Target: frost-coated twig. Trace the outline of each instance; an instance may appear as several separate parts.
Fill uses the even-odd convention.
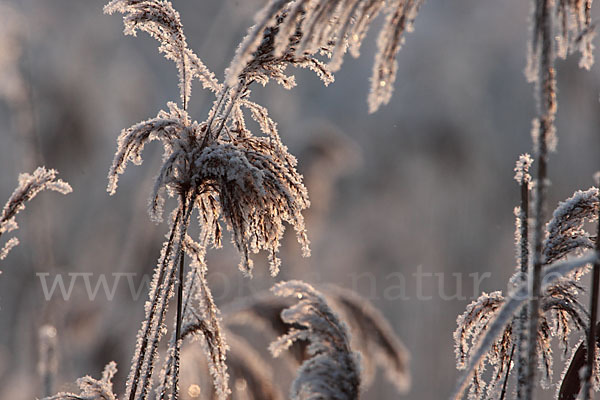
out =
[[[205,245],[196,243],[188,237],[185,242],[185,250],[190,256],[192,260],[191,267],[191,278],[187,278],[190,282],[187,289],[197,303],[196,307],[188,303],[184,304],[184,316],[185,324],[182,328],[182,339],[187,335],[191,334],[200,339],[213,381],[213,387],[218,400],[226,400],[231,392],[228,385],[229,378],[226,361],[226,353],[229,348],[225,340],[219,317],[219,311],[215,303],[206,279],[207,269],[205,259]],[[206,242],[208,238],[203,234],[202,241]],[[198,284],[192,284],[195,276]],[[186,318],[185,310],[189,310]]]
[[[515,178],[520,186],[520,191],[521,199],[520,206],[516,211],[516,230],[517,262],[519,263],[520,283],[526,283],[529,263],[529,242],[528,238],[529,210],[529,196],[531,180],[529,169],[533,161],[528,154],[524,154],[518,159],[515,170]],[[516,322],[517,335],[517,353],[516,368],[517,372],[516,395],[516,399],[522,399],[523,393],[523,388],[526,384],[525,379],[525,371],[527,360],[526,348],[527,340],[526,328],[527,314],[527,305],[524,305]]]
[[[172,294],[174,284],[176,265],[179,258],[182,246],[182,235],[185,236],[191,213],[191,207],[186,207],[182,204],[179,208],[173,220],[171,232],[168,239],[163,248],[160,261],[153,278],[150,295],[151,301],[146,304],[146,317],[139,332],[134,356],[127,386],[127,397],[131,400],[135,399],[139,388],[139,398],[145,399],[149,390],[159,342],[164,330],[164,320],[169,298]],[[177,246],[174,251],[174,243],[177,239]],[[186,215],[182,213],[185,207]]]
[[[528,310],[529,318],[527,354],[527,364],[524,393],[524,399],[532,399],[535,382],[535,373],[537,366],[536,342],[540,316],[540,301],[543,258],[543,233],[545,198],[545,194],[547,183],[547,171],[548,151],[552,149],[554,138],[554,119],[556,110],[555,91],[555,80],[552,21],[552,0],[536,0],[531,55],[539,60],[538,73],[535,87],[539,90],[538,99],[538,117],[534,124],[533,134],[535,153],[538,163],[533,212],[533,267],[530,271],[529,282],[530,286]]]

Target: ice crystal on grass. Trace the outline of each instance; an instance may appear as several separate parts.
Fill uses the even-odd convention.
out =
[[[337,314],[329,307],[325,298],[311,286],[301,281],[290,281],[277,284],[272,289],[275,294],[281,296],[294,296],[298,299],[298,303],[284,310],[281,315],[282,321],[299,327],[292,327],[286,334],[281,336],[271,344],[270,348],[275,357],[286,350],[297,340],[305,340],[310,343],[307,348],[309,357],[301,366],[291,388],[290,393],[292,399],[314,399],[323,398],[335,400],[353,400],[358,398],[360,382],[360,355],[351,350],[348,329]]]
[[[509,290],[518,287],[526,282],[529,265],[529,255],[530,251],[529,246],[529,213],[530,191],[532,184],[532,177],[528,172],[534,160],[527,153],[520,156],[515,167],[515,179],[519,185],[521,198],[519,206],[515,207],[515,242],[517,266],[516,272],[511,278],[509,282]],[[516,385],[516,398],[521,399],[524,386],[526,385],[524,378],[524,372],[527,367],[527,357],[525,344],[527,343],[527,336],[526,327],[528,311],[527,307],[523,307],[516,318],[513,324],[513,329],[515,332],[515,343],[511,352],[511,358],[516,349],[515,369],[518,377]],[[505,390],[507,379],[502,389]]]
[[[25,173],[19,174],[19,183],[2,210],[0,214],[0,237],[4,234],[19,229],[15,217],[21,211],[25,209],[25,204],[33,198],[40,192],[44,190],[49,190],[56,191],[62,194],[69,194],[72,190],[69,184],[57,178],[58,171],[52,170],[48,170],[43,167],[39,167],[31,174]],[[10,250],[20,243],[17,238],[10,238],[0,250],[0,260],[4,259]]]
[[[0,260],[1,260],[5,259],[10,251],[19,244],[19,240],[15,237],[13,237],[8,240],[0,250]]]

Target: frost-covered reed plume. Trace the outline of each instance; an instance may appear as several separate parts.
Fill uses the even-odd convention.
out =
[[[296,160],[281,141],[275,124],[264,107],[250,100],[251,86],[255,82],[264,85],[271,79],[287,88],[295,86],[294,77],[285,73],[288,66],[311,68],[327,84],[333,80],[332,70],[339,69],[344,54],[349,47],[355,57],[371,21],[382,11],[387,15],[379,40],[369,105],[371,112],[390,99],[396,68],[395,59],[404,31],[411,29],[421,0],[324,0],[270,1],[257,16],[258,21],[243,41],[225,74],[225,83],[220,83],[187,44],[179,14],[167,0],[113,0],[105,6],[105,13],[122,12],[126,34],[135,35],[140,29],[159,41],[159,51],[176,64],[179,78],[179,103],[171,102],[154,118],[141,122],[121,132],[115,157],[108,176],[110,194],[116,191],[119,175],[123,173],[128,162],[142,163],[141,152],[147,142],[160,140],[164,148],[163,164],[155,183],[150,205],[150,216],[158,222],[162,217],[165,194],[177,199],[178,204],[169,217],[171,230],[164,245],[153,279],[144,322],[139,332],[126,392],[127,399],[146,399],[152,387],[159,343],[166,331],[165,316],[177,283],[177,314],[164,368],[162,384],[158,388],[158,398],[177,398],[181,339],[186,331],[188,318],[202,321],[200,328],[193,331],[203,336],[214,370],[213,376],[221,399],[229,393],[224,361],[226,346],[221,336],[217,311],[206,282],[204,257],[207,246],[221,246],[222,222],[232,234],[232,241],[241,254],[240,269],[250,276],[253,266],[251,255],[264,249],[268,253],[271,273],[276,275],[281,264],[277,255],[286,222],[293,226],[305,256],[310,255],[302,212],[310,204],[301,176],[296,170]],[[203,123],[193,120],[188,113],[192,82],[197,78],[216,98]],[[200,237],[195,240],[186,235],[193,210],[199,213]],[[259,124],[263,135],[255,135],[246,126],[246,113]],[[187,252],[195,263],[186,279],[184,256]],[[195,312],[189,300],[195,296],[199,305]]]
[[[591,23],[591,12],[592,0],[578,1],[560,1],[557,8],[553,8],[554,2],[550,0],[535,0],[531,42],[526,74],[528,79],[536,84],[537,116],[534,120],[532,134],[534,145],[534,155],[538,161],[538,167],[535,185],[533,206],[532,267],[529,274],[530,290],[530,300],[528,306],[528,334],[526,380],[524,398],[532,398],[535,379],[536,361],[535,337],[539,327],[539,317],[542,271],[544,262],[543,247],[543,227],[546,191],[548,184],[547,167],[549,152],[554,151],[556,147],[556,129],[554,124],[557,107],[555,73],[556,37],[559,43],[558,54],[564,58],[572,48],[571,43],[577,44],[582,54],[581,66],[589,69],[593,63],[592,48],[593,27]],[[555,28],[557,20],[561,20],[560,29]]]
[[[555,8],[552,0],[535,0],[532,33],[526,72],[527,78],[536,84],[537,115],[533,122],[532,134],[537,168],[535,181],[530,177],[529,171],[532,161],[529,156],[522,156],[517,164],[515,177],[521,188],[521,205],[515,211],[516,217],[517,272],[511,279],[508,297],[496,291],[490,295],[484,294],[459,317],[455,337],[458,369],[465,369],[453,397],[460,398],[468,385],[471,398],[480,398],[486,385],[482,373],[486,361],[495,367],[487,385],[488,397],[500,391],[500,398],[506,397],[509,374],[515,364],[517,378],[515,383],[516,399],[532,399],[536,380],[536,369],[541,368],[543,372],[542,384],[551,380],[552,356],[549,338],[558,336],[566,356],[572,330],[580,330],[588,334],[588,353],[585,379],[584,398],[590,398],[592,376],[599,373],[594,364],[595,335],[598,281],[598,237],[595,244],[584,228],[584,222],[598,220],[598,188],[577,192],[557,208],[551,221],[544,228],[546,193],[548,185],[547,166],[549,154],[556,146],[555,118],[557,106],[554,62],[556,54],[564,58],[576,48],[582,53],[581,66],[589,69],[593,61],[592,53],[594,28],[591,22],[591,1],[558,1]],[[582,289],[578,282],[580,277],[594,263],[594,274],[590,312],[578,301],[577,296]],[[569,261],[561,261],[570,255],[581,256]],[[582,257],[582,251],[597,248]],[[533,186],[532,205],[528,200]]]
[[[290,281],[277,284],[272,289],[275,294],[281,296],[294,296],[298,299],[298,303],[284,310],[281,315],[282,321],[295,326],[271,344],[270,348],[274,356],[278,356],[281,352],[286,350],[295,342],[299,340],[308,341],[307,352],[309,357],[301,366],[290,390],[290,398],[295,399],[315,399],[352,400],[358,398],[360,386],[360,354],[352,351],[347,326],[329,306],[325,298],[311,286],[301,281]]]
[[[516,372],[515,390],[517,399],[526,398],[526,387],[529,383],[526,375],[528,359],[522,349],[527,349],[524,306],[528,298],[528,283],[524,276],[523,264],[527,259],[526,246],[523,248],[526,220],[520,208],[517,208],[516,238],[517,250],[517,270],[510,280],[508,293],[505,297],[501,292],[485,293],[467,307],[466,312],[457,318],[458,326],[454,334],[458,369],[465,370],[454,398],[459,398],[463,390],[470,385],[469,398],[493,397],[498,394],[505,395],[511,372]],[[572,197],[560,203],[553,213],[553,217],[546,225],[542,251],[543,263],[540,305],[540,322],[536,334],[535,353],[539,361],[536,367],[541,369],[543,387],[548,388],[552,378],[553,364],[551,338],[558,338],[564,358],[570,351],[569,343],[573,332],[587,332],[590,324],[590,316],[585,306],[577,299],[583,289],[579,283],[580,278],[598,258],[597,252],[585,252],[595,247],[594,238],[584,228],[586,223],[598,223],[599,191],[594,187],[584,191],[576,191]],[[527,169],[531,163],[529,156],[522,156],[517,165],[516,179],[522,185],[528,185]],[[494,368],[488,382],[483,377],[486,362]],[[580,257],[564,262],[570,256]],[[595,382],[600,378],[596,369]]]
[[[58,171],[52,169],[48,170],[43,167],[39,167],[31,174],[25,173],[19,174],[19,184],[10,197],[2,210],[0,217],[0,236],[18,229],[18,225],[16,221],[16,215],[21,211],[25,209],[25,204],[36,196],[40,192],[44,190],[50,190],[65,194],[71,193],[72,189],[69,184],[57,178]],[[18,238],[14,237],[9,239],[5,243],[0,249],[0,260],[4,259],[13,248],[19,244]]]
[[[158,175],[150,203],[150,216],[157,221],[162,218],[165,193],[177,199],[178,204],[169,217],[171,229],[164,244],[153,279],[144,321],[139,332],[125,396],[130,399],[146,399],[153,386],[153,379],[159,344],[166,331],[165,319],[170,299],[174,294],[177,281],[177,315],[162,374],[162,382],[157,389],[157,398],[178,398],[180,340],[187,335],[199,335],[205,344],[218,397],[225,398],[230,393],[225,361],[226,346],[220,327],[218,312],[206,282],[205,252],[208,246],[221,246],[222,221],[232,233],[232,241],[241,253],[240,267],[245,274],[252,274],[251,254],[265,249],[269,255],[271,274],[277,274],[280,264],[277,254],[286,221],[293,226],[306,256],[309,252],[302,211],[309,206],[308,195],[296,168],[296,161],[280,140],[277,130],[266,109],[250,100],[250,85],[255,82],[265,84],[272,79],[289,89],[295,85],[294,77],[284,73],[288,65],[312,68],[326,84],[333,80],[331,69],[338,69],[348,46],[355,56],[371,20],[384,8],[388,16],[379,40],[380,52],[376,62],[370,105],[372,111],[389,100],[395,73],[395,58],[404,31],[410,29],[420,1],[272,1],[261,14],[260,21],[244,40],[226,73],[226,82],[222,85],[187,45],[179,15],[168,1],[113,0],[105,8],[106,13],[124,13],[125,34],[135,35],[138,30],[145,31],[160,42],[159,51],[175,63],[178,71],[180,95],[179,104],[172,102],[154,118],[141,122],[121,132],[114,161],[109,173],[108,191],[113,194],[128,162],[142,163],[141,153],[146,143],[159,139],[164,147],[163,165]],[[195,121],[187,113],[192,84],[196,78],[215,95],[214,103],[203,123]],[[197,241],[190,238],[187,232],[193,210],[198,210],[201,233]],[[264,136],[255,136],[246,127],[244,109],[258,122]],[[193,259],[186,279],[184,253]],[[333,58],[329,66],[316,57],[321,54]]]
[[[466,312],[457,319],[459,326],[455,332],[457,363],[458,368],[464,370],[460,377],[452,398],[461,399],[466,389],[472,385],[471,398],[478,398],[474,391],[481,393],[486,385],[477,375],[487,358],[492,362],[512,360],[511,356],[506,357],[506,350],[514,340],[511,324],[529,297],[528,285],[520,285],[503,297],[498,291],[491,296],[484,294],[468,308]],[[556,262],[545,267],[541,289],[543,294],[541,322],[536,341],[536,355],[541,354],[540,367],[544,370],[547,377],[551,376],[552,359],[549,344],[544,342],[542,347],[537,344],[541,335],[544,341],[551,339],[548,333],[558,335],[564,344],[569,336],[562,336],[566,326],[568,331],[579,326],[587,326],[587,322],[581,318],[586,314],[576,313],[580,307],[570,293],[576,286],[565,277],[576,275],[590,265],[598,261],[597,252],[589,252],[583,256],[569,260]],[[499,379],[497,375],[490,381],[492,393],[497,393]],[[508,365],[500,366],[500,374],[504,371],[511,372],[507,367],[512,366],[513,362],[507,362]],[[565,280],[570,289],[566,291],[561,283]],[[506,373],[504,387],[509,382]],[[558,297],[554,299],[554,293],[559,293]]]
[[[501,322],[499,316],[509,302],[518,301],[522,304],[527,297],[519,298],[528,286],[522,264],[528,259],[523,247],[525,219],[521,209],[517,208],[516,239],[518,269],[510,279],[509,297],[505,298],[501,292],[485,293],[477,300],[469,305],[465,313],[458,318],[458,327],[454,334],[458,369],[467,369],[471,375],[470,398],[480,398],[487,391],[487,396],[492,397],[499,392],[505,392],[513,364],[517,374],[516,389],[517,398],[524,396],[523,385],[528,384],[525,375],[527,360],[522,352],[526,345],[525,319],[527,315],[522,309],[518,314],[505,314]],[[589,325],[589,314],[577,298],[582,289],[578,282],[589,263],[580,264],[551,284],[547,284],[542,292],[540,323],[536,339],[536,354],[539,358],[539,366],[543,373],[542,380],[543,386],[548,387],[552,377],[553,360],[550,340],[553,336],[559,339],[564,357],[568,353],[570,336],[573,330],[585,331]],[[592,247],[589,235],[583,228],[585,222],[595,221],[597,217],[598,199],[598,190],[593,188],[585,192],[576,192],[573,197],[560,204],[554,213],[553,219],[546,225],[546,237],[543,250],[545,269],[549,271],[569,255],[581,255],[583,251]],[[516,179],[522,186],[528,183],[527,168],[531,163],[529,156],[522,156],[517,165]],[[487,384],[482,376],[486,362],[495,368]],[[480,350],[478,362],[474,363],[474,354]],[[488,348],[481,347],[481,342],[488,340]],[[498,330],[492,330],[492,326],[501,326]]]
[[[281,382],[284,377],[295,377],[302,372],[301,366],[315,357],[309,350],[312,340],[320,340],[310,332],[315,329],[314,324],[297,323],[297,319],[288,319],[285,311],[295,306],[301,294],[304,300],[309,299],[303,293],[309,285],[296,281],[286,285],[286,292],[293,285],[295,295],[283,297],[276,295],[283,289],[276,286],[272,292],[263,292],[246,299],[238,299],[223,307],[223,331],[230,349],[226,361],[231,383],[232,398],[252,400],[280,400],[284,398]],[[316,291],[337,318],[345,324],[350,335],[347,340],[352,351],[360,354],[360,391],[366,391],[373,385],[377,366],[384,371],[389,382],[395,386],[399,394],[405,394],[410,385],[409,356],[408,352],[383,315],[365,299],[351,291],[329,284],[318,287]],[[207,350],[202,344],[188,343],[183,349],[183,359],[191,364],[182,375],[182,383],[189,388],[203,387],[202,392],[205,399],[219,399],[218,388],[208,391],[202,384],[215,369],[209,360],[208,369],[202,353]],[[305,331],[306,337],[297,336],[293,343],[285,343],[286,350],[279,354],[281,362],[275,364],[255,344],[251,344],[246,338],[257,334],[267,340],[274,340],[278,337],[285,337],[292,329]],[[197,314],[184,328],[185,335],[205,334],[206,325]],[[325,374],[339,373],[339,366],[332,362]],[[326,335],[325,346],[332,339]],[[306,379],[321,380],[319,376]]]
[[[378,366],[384,372],[387,379],[396,389],[399,395],[406,393],[410,386],[409,353],[384,316],[364,298],[349,290],[330,284],[316,287],[331,309],[347,324],[350,334],[350,345],[353,351],[361,353],[360,390],[368,390],[375,381],[375,373]],[[227,329],[228,340],[233,331],[250,329],[268,337],[285,335],[291,329],[308,329],[295,324],[286,322],[282,316],[282,311],[292,306],[298,298],[293,296],[286,298],[264,293],[255,295],[250,299],[239,300],[224,307],[224,324]],[[296,374],[297,367],[311,357],[305,351],[310,342],[306,340],[297,340],[290,346],[283,359],[289,368],[291,374]],[[234,353],[233,348],[228,360]],[[256,400],[262,396],[254,396]]]

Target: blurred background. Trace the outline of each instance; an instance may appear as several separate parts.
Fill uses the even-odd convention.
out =
[[[411,353],[412,388],[405,398],[432,399],[448,397],[457,377],[452,336],[458,315],[482,291],[504,290],[515,265],[513,209],[519,200],[513,169],[519,154],[531,151],[530,127],[535,110],[533,89],[524,76],[530,4],[519,0],[426,0],[398,58],[398,72],[392,101],[374,114],[368,114],[366,101],[379,23],[372,27],[358,59],[347,57],[333,84],[326,88],[309,71],[295,71],[299,87],[287,91],[276,85],[254,88],[254,100],[267,107],[305,177],[312,204],[306,215],[313,256],[305,260],[289,231],[282,250],[282,272],[275,278],[269,277],[266,257],[256,257],[255,276],[251,281],[237,271],[238,255],[227,239],[223,249],[208,252],[209,280],[218,306],[257,293],[284,279],[302,279],[310,283],[330,282],[359,292],[381,310]],[[56,327],[58,368],[55,390],[71,389],[76,378],[88,374],[98,378],[105,363],[114,360],[120,365],[114,389],[121,394],[143,312],[146,289],[135,299],[124,277],[111,302],[102,290],[91,300],[82,277],[89,276],[94,287],[100,274],[130,276],[136,290],[152,272],[168,227],[151,223],[145,210],[163,152],[158,143],[146,147],[143,167],[129,166],[113,198],[105,190],[119,130],[153,116],[178,96],[176,67],[157,53],[156,42],[143,33],[137,38],[123,36],[121,16],[102,15],[103,1],[46,0],[1,0],[0,13],[0,203],[9,198],[20,172],[32,172],[38,164],[57,169],[74,190],[70,196],[42,192],[18,218],[20,244],[0,266],[0,399],[29,399],[42,396],[43,386],[38,374],[38,330],[46,323]],[[593,173],[599,169],[600,131],[600,71],[597,63],[590,72],[578,69],[578,55],[558,62],[558,152],[550,156],[550,208],[576,190],[591,187]],[[175,0],[190,45],[219,79],[263,0]],[[214,98],[196,82],[189,112],[203,121]],[[379,378],[364,399],[398,398],[392,385]],[[60,273],[68,290],[71,277],[77,277],[67,301],[58,293],[44,293],[43,282],[49,287]],[[557,357],[555,372],[560,373],[563,365]]]

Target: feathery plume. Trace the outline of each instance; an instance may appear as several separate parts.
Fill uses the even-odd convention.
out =
[[[178,67],[181,104],[168,103],[168,111],[161,111],[155,118],[142,122],[122,131],[113,163],[109,172],[108,192],[113,194],[128,161],[138,164],[142,162],[141,153],[146,143],[160,139],[164,148],[163,165],[156,180],[150,206],[150,216],[156,220],[161,220],[164,192],[179,199],[179,207],[171,218],[172,230],[164,246],[153,278],[146,316],[139,333],[127,386],[126,397],[146,399],[151,386],[158,345],[165,331],[164,320],[169,301],[178,279],[178,306],[174,337],[169,348],[163,383],[159,388],[159,396],[178,396],[179,352],[184,319],[182,302],[185,283],[184,245],[191,212],[197,208],[203,237],[199,242],[202,256],[207,245],[220,246],[221,236],[220,219],[224,220],[242,257],[240,268],[249,275],[253,269],[250,254],[268,250],[272,273],[277,274],[280,262],[276,254],[284,231],[284,221],[293,224],[306,256],[309,252],[302,211],[310,204],[301,177],[295,170],[296,162],[279,139],[275,126],[264,109],[248,100],[249,92],[246,86],[232,90],[221,85],[187,46],[179,15],[168,1],[113,0],[104,8],[107,13],[120,12],[124,14],[125,33],[134,35],[139,28],[159,41],[159,50]],[[204,123],[193,122],[186,111],[191,92],[191,80],[197,76],[218,98]],[[294,62],[303,63],[301,59],[287,59],[270,63],[266,60],[257,64],[262,68],[255,75],[258,81],[271,78],[285,82],[280,63]],[[223,352],[208,345],[208,351],[216,359],[215,381],[218,377],[225,383],[219,386],[224,397],[228,392]],[[252,115],[269,137],[254,137],[245,127],[242,105],[251,109]],[[207,317],[208,325],[215,337],[222,338],[211,314],[217,308],[212,304],[206,306],[211,312],[199,315],[200,319]],[[197,273],[206,300],[211,298],[203,273]],[[188,286],[188,294],[196,289]],[[223,341],[218,347],[227,348]]]
[[[177,396],[177,380],[181,329],[190,319],[184,310],[195,310],[182,304],[184,293],[205,293],[194,323],[211,330],[216,338],[216,310],[202,272],[195,270],[185,278],[184,255],[203,258],[207,245],[220,246],[222,235],[221,221],[225,223],[241,256],[240,270],[251,276],[253,265],[250,255],[265,250],[268,254],[271,275],[277,275],[280,265],[278,251],[286,223],[293,226],[304,256],[309,256],[309,245],[302,213],[309,205],[307,192],[296,169],[297,162],[280,140],[276,125],[265,108],[249,100],[252,83],[265,84],[272,80],[287,88],[295,86],[294,77],[285,73],[288,66],[308,68],[316,72],[326,85],[333,81],[332,71],[338,69],[349,45],[355,56],[371,20],[382,10],[391,15],[385,29],[390,31],[380,36],[380,46],[385,53],[378,61],[378,71],[384,71],[380,78],[389,84],[380,103],[388,101],[395,73],[395,58],[403,32],[411,28],[420,0],[395,1],[385,8],[386,0],[272,0],[257,17],[257,22],[242,43],[226,73],[225,85],[220,83],[188,46],[179,15],[170,2],[162,0],[112,0],[104,8],[105,13],[122,12],[126,35],[135,35],[139,29],[159,41],[159,51],[176,64],[179,78],[180,104],[171,103],[154,118],[139,123],[121,132],[115,157],[108,175],[108,192],[113,194],[128,162],[142,164],[141,154],[146,143],[158,139],[164,147],[163,164],[156,179],[149,207],[151,218],[158,221],[162,218],[165,194],[178,199],[179,205],[170,218],[171,231],[165,243],[153,278],[145,320],[140,328],[125,397],[145,399],[151,386],[158,345],[165,330],[164,317],[177,282],[178,305],[174,336],[170,344],[159,396]],[[205,121],[197,123],[187,113],[193,78],[198,78],[216,97]],[[187,234],[190,213],[198,211],[201,232],[197,253],[189,254]],[[219,360],[216,374],[225,382],[224,352],[209,346],[208,353]],[[244,110],[257,122],[264,136],[253,135],[247,128]],[[407,377],[402,358],[394,360],[400,376]],[[318,57],[333,57],[328,65]],[[401,347],[396,347],[394,355],[403,354]],[[227,393],[226,386],[221,385],[221,393]]]
[[[300,327],[291,329],[271,344],[270,349],[276,357],[297,340],[306,340],[310,342],[306,350],[310,358],[303,363],[291,388],[290,393],[292,399],[325,398],[339,400],[348,400],[358,398],[360,379],[360,358],[358,353],[354,353],[350,347],[348,329],[335,312],[329,307],[325,298],[311,286],[301,281],[280,282],[272,288],[273,293],[279,296],[294,296],[299,300],[297,304],[285,309],[281,315],[283,321]]]
[[[542,291],[540,325],[537,333],[536,352],[539,357],[539,364],[544,373],[544,381],[548,381],[551,376],[551,348],[548,342],[550,337],[557,337],[563,350],[565,357],[569,348],[569,336],[573,330],[585,331],[589,325],[589,317],[585,307],[578,301],[578,295],[583,289],[578,283],[579,277],[589,266],[585,265],[561,276],[554,283],[546,285]],[[487,384],[489,397],[497,390],[503,374],[509,375],[513,349],[517,349],[517,398],[523,398],[527,380],[525,367],[527,360],[523,352],[524,346],[526,314],[522,308],[518,315],[505,325],[503,334],[498,336],[473,370],[470,391],[470,398],[480,398]],[[571,253],[579,254],[586,246],[578,247],[567,244],[586,234],[582,229],[584,222],[595,219],[597,210],[597,189],[593,188],[587,191],[578,191],[568,200],[560,204],[555,211],[553,219],[547,224],[547,238],[544,244],[545,265],[564,258]],[[479,342],[495,319],[506,300],[500,292],[495,292],[489,295],[484,294],[469,306],[463,315],[458,318],[455,334],[457,365],[459,369],[464,369],[472,358],[472,353]],[[515,211],[517,218],[516,231],[517,257],[519,265],[509,282],[510,297],[527,285],[526,275],[528,264],[527,231],[527,216],[518,206]],[[531,165],[531,159],[522,156],[515,169],[516,178],[521,185],[522,193],[522,207],[527,210],[529,180],[526,169]],[[484,382],[482,374],[486,361],[495,368],[489,383]]]
[[[599,355],[596,351],[596,331],[598,308],[598,299],[600,296],[600,260],[597,259],[593,264],[593,268],[591,284],[590,303],[589,309],[590,319],[589,328],[587,332],[587,352],[585,374],[583,377],[584,381],[584,400],[592,399],[592,389],[598,389],[597,380],[593,375],[598,375],[598,361]],[[600,253],[600,206],[599,211],[596,213],[598,221],[596,225],[596,234],[595,251]]]
[[[10,197],[2,210],[0,214],[0,237],[4,234],[19,229],[15,219],[18,213],[25,209],[25,203],[31,200],[40,192],[44,190],[50,190],[65,194],[71,193],[72,189],[69,184],[57,178],[58,171],[54,170],[47,170],[43,167],[39,167],[31,174],[25,173],[19,174],[19,184]],[[4,259],[10,250],[20,243],[16,238],[11,238],[0,250],[0,260]]]
[[[406,393],[410,386],[409,352],[397,336],[384,316],[364,298],[351,291],[332,284],[328,284],[318,288],[331,308],[342,317],[348,326],[351,334],[350,343],[352,349],[361,353],[361,387],[367,389],[373,384],[376,367],[381,367],[386,377],[394,386],[400,394]],[[292,305],[292,300],[265,294],[258,294],[251,299],[232,304],[225,308],[225,324],[230,327],[240,326],[249,327],[258,331],[278,336],[283,335],[292,327],[281,319],[281,312]],[[298,340],[287,351],[293,369],[307,359],[306,348],[308,341]]]
[[[219,245],[221,229],[217,221],[222,216],[233,235],[233,241],[242,255],[240,268],[249,275],[252,271],[252,262],[249,255],[263,249],[268,251],[273,276],[277,274],[280,262],[276,254],[284,231],[283,223],[288,222],[294,226],[305,256],[309,254],[308,241],[301,212],[309,206],[308,196],[301,177],[295,168],[298,161],[286,151],[273,130],[273,124],[262,115],[255,118],[265,121],[264,129],[271,133],[270,138],[252,137],[241,137],[232,141],[219,139],[207,144],[202,134],[206,129],[206,124],[193,123],[186,127],[187,113],[169,102],[170,112],[161,111],[155,119],[148,120],[122,131],[119,141],[119,147],[109,174],[109,192],[114,193],[119,175],[123,172],[127,161],[141,164],[141,152],[146,143],[153,140],[162,140],[165,149],[164,162],[155,184],[154,193],[150,203],[150,214],[156,220],[160,220],[164,201],[161,194],[166,191],[170,196],[185,190],[198,193],[192,204],[201,212],[201,222],[212,221],[214,245]],[[264,110],[259,106],[252,105],[256,115]]]

